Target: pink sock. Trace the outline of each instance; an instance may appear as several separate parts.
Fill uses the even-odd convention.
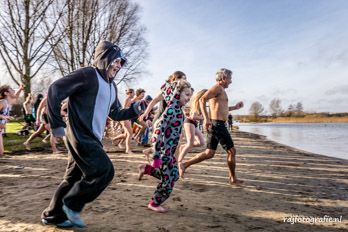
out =
[[[156,168],[160,168],[161,167],[161,163],[162,163],[160,159],[154,159],[152,163],[152,167]]]
[[[149,204],[154,207],[158,207],[160,205],[155,204],[153,200],[151,200]]]
[[[151,170],[154,168],[152,166],[147,164],[145,167],[144,173],[148,175],[151,175]]]

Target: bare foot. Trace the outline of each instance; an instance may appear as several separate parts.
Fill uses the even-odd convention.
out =
[[[160,206],[153,206],[150,202],[148,205],[148,209],[150,209],[156,212],[163,213],[167,212],[168,210]]]
[[[135,153],[130,150],[125,152],[127,154],[134,155]]]
[[[124,149],[126,147],[120,143],[119,142],[118,146],[120,149]]]
[[[142,178],[145,172],[145,168],[146,164],[141,164],[143,165],[139,165],[138,168],[138,173],[139,171],[138,176],[138,180],[140,181]]]
[[[237,179],[233,179],[231,176],[229,179],[229,183],[232,185],[237,185],[238,186],[244,183],[244,181]]]
[[[25,147],[25,149],[30,151],[31,150],[30,145],[29,143],[25,142],[23,144]]]
[[[184,163],[180,162],[178,162],[178,167],[180,179],[181,177],[183,180],[184,176],[185,168]]]

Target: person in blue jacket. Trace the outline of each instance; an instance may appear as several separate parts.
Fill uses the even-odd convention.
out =
[[[49,87],[47,100],[49,121],[51,126],[53,135],[57,137],[61,137],[65,135],[67,139],[68,157],[68,163],[63,180],[58,187],[49,205],[42,213],[42,224],[54,224],[59,227],[69,227],[76,226],[81,228],[86,226],[80,215],[86,203],[91,202],[98,197],[111,181],[114,175],[114,167],[103,148],[101,141],[108,116],[116,121],[127,120],[136,117],[141,113],[139,104],[132,104],[128,109],[122,109],[117,94],[117,89],[114,78],[126,61],[119,47],[107,41],[101,41],[96,48],[94,56],[93,66],[79,69],[56,81]],[[61,102],[68,97],[68,123],[64,122],[60,112]]]

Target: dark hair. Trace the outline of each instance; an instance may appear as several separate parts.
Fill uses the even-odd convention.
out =
[[[168,77],[167,82],[171,82],[175,81],[179,79],[181,79],[185,76],[187,75],[183,72],[181,71],[176,71]]]
[[[126,90],[126,94],[133,93],[134,91],[134,89],[130,88]]]
[[[142,93],[145,93],[145,90],[141,88],[140,88],[136,90],[136,96],[138,96]]]
[[[8,85],[4,85],[0,87],[0,99],[4,99],[6,97],[5,93],[10,91],[9,90],[11,87]]]
[[[44,97],[43,94],[41,94],[39,93],[36,98],[34,105],[34,110],[36,115],[37,109],[43,98]]]

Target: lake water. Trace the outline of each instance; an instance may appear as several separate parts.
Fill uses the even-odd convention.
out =
[[[303,150],[315,153],[348,160],[348,123],[263,123],[253,124],[239,123],[240,131],[244,131],[267,136],[268,139]]]

